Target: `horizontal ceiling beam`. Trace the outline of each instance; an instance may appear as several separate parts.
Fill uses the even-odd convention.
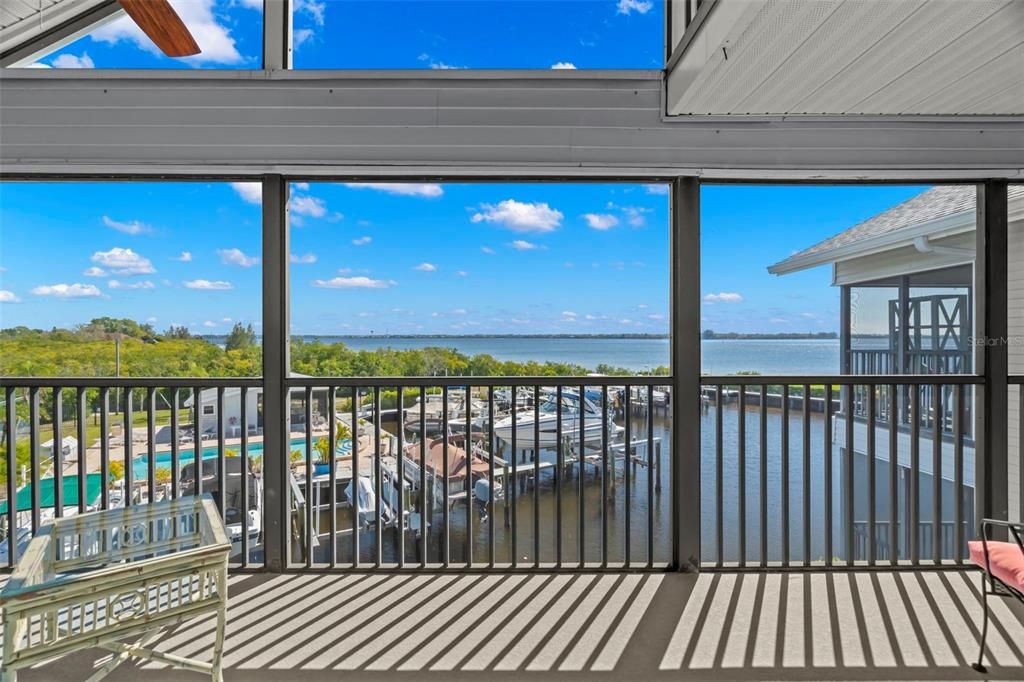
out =
[[[0,78],[0,171],[8,174],[41,173],[85,174],[154,173],[189,175],[213,173],[303,172],[312,175],[353,174],[537,175],[638,177],[695,174],[726,178],[930,178],[1024,177],[1024,118],[981,118],[944,120],[841,117],[671,120],[663,115],[664,83],[660,71],[574,72],[505,71],[470,72],[322,72],[298,71],[60,72],[56,70],[6,70]]]

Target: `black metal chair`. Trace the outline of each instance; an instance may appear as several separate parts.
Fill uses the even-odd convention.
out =
[[[981,523],[981,540],[969,543],[971,560],[982,569],[983,622],[979,655],[978,660],[970,667],[981,673],[988,672],[983,662],[989,619],[988,596],[1011,597],[1024,603],[1024,541],[1021,536],[1024,532],[1024,524],[992,519],[983,519]],[[1014,543],[991,540],[990,531],[996,527],[1005,529],[1015,542],[1019,555],[1015,553]],[[1020,581],[1014,581],[1009,577],[1012,571],[1018,571]]]

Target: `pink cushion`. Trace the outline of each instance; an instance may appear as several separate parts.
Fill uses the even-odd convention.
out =
[[[1024,552],[1016,542],[1002,542],[988,541],[989,558],[992,574],[1006,584],[1024,592]],[[969,542],[970,560],[984,570],[986,566],[986,562],[983,544],[981,540]]]

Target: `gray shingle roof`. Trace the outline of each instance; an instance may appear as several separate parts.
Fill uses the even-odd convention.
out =
[[[976,188],[972,185],[944,185],[931,188],[875,216],[793,255],[771,267],[784,269],[789,262],[803,260],[810,256],[821,255],[838,248],[941,218],[974,210],[976,198]],[[1024,196],[1024,185],[1011,185],[1009,191],[1010,197]]]

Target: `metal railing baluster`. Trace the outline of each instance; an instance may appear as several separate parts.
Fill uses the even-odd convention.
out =
[[[898,420],[897,416],[900,412],[899,399],[899,392],[896,384],[890,384],[888,388],[890,405],[889,412],[889,458],[890,462],[889,479],[889,544],[890,564],[894,566],[898,564],[900,552],[898,531],[899,509],[898,484],[899,465],[898,458],[899,454],[898,447]]]
[[[396,530],[398,542],[398,551],[397,558],[399,568],[403,568],[405,564],[405,491],[405,428],[404,405],[404,386],[399,386],[397,390],[397,452],[398,520]],[[331,465],[330,476],[332,512],[331,516],[332,548],[334,535],[334,513],[333,509],[335,477],[334,472],[334,449],[336,445],[336,438],[334,424],[334,396],[332,387],[331,392],[331,413],[330,442],[331,452],[330,459]],[[332,552],[332,566],[334,561]]]
[[[101,411],[100,415],[101,447],[100,467],[101,479],[101,506],[103,510],[109,509],[109,498],[110,476],[109,468],[110,456],[109,442],[110,438],[109,429],[109,387],[100,387],[100,398]]]
[[[624,428],[625,442],[623,464],[624,492],[625,501],[624,512],[625,521],[624,556],[624,564],[628,569],[631,564],[631,534],[632,480],[631,472],[632,452],[632,437],[631,426],[632,404],[632,387],[624,384]]]
[[[78,492],[78,514],[86,513],[87,502],[86,498],[87,492],[88,463],[87,458],[87,391],[86,387],[78,387],[76,397],[77,453]],[[9,469],[10,473],[14,469]]]
[[[37,386],[30,389],[29,399],[30,421],[30,464],[31,502],[31,524],[33,535],[37,532],[40,524],[40,446],[39,442],[40,422],[40,390]]]
[[[833,566],[833,535],[832,480],[833,472],[832,449],[832,393],[833,387],[829,382],[825,387],[824,452],[824,493],[823,497],[824,515],[824,560],[826,566]]]
[[[791,554],[790,547],[790,473],[789,469],[790,451],[790,425],[789,421],[790,407],[790,386],[786,383],[782,388],[781,449],[781,505],[782,527],[782,565],[786,567],[790,565]]]
[[[171,474],[170,493],[172,499],[177,499],[179,495],[179,479],[180,475],[179,466],[179,443],[180,439],[179,426],[179,406],[180,394],[178,388],[174,388],[172,392],[171,413],[171,434],[170,439],[171,451]]]
[[[450,509],[449,496],[449,416],[448,412],[449,398],[448,385],[443,385],[442,390],[442,420],[443,454],[442,469],[443,489],[442,493],[443,499],[442,520],[442,563],[445,568],[449,568],[450,558],[450,524],[449,513]]]
[[[466,462],[465,466],[466,512],[466,543],[465,562],[467,568],[471,568],[473,563],[473,546],[474,542],[472,516],[474,507],[473,484],[473,464],[474,460],[472,442],[472,409],[471,388],[468,384],[465,388],[465,423],[466,433],[464,443]]]
[[[609,395],[607,386],[602,386],[602,422],[601,445],[601,567],[605,570],[608,566],[608,499],[609,477],[609,444],[607,422],[608,424],[608,405]],[[614,485],[614,481],[610,482]]]
[[[510,540],[511,564],[513,568],[518,567],[518,549],[517,545],[518,539],[517,519],[518,495],[518,452],[517,448],[518,428],[518,385],[511,385],[512,402],[510,446],[512,479],[510,487],[511,491],[511,533]],[[506,504],[508,507],[508,493],[506,493]],[[508,517],[506,513],[506,526],[508,523]],[[535,404],[535,411],[539,406]]]
[[[564,468],[563,436],[562,425],[563,415],[562,402],[563,398],[562,385],[557,385],[556,390],[556,466],[555,470],[556,536],[555,544],[556,548],[556,565],[560,570],[563,565],[562,526],[563,517],[562,498],[562,476]],[[535,411],[539,406],[535,406]]]
[[[151,503],[156,501],[156,459],[155,455],[156,443],[156,387],[148,387],[146,399],[147,421],[147,485],[149,493],[149,499]],[[225,488],[221,487],[221,492]]]
[[[350,502],[352,529],[352,568],[358,568],[360,563],[360,535],[362,527],[360,522],[359,503],[359,495],[361,484],[359,469],[359,425],[358,414],[359,390],[357,386],[353,386],[351,392],[352,453],[351,468],[352,472]]]
[[[125,400],[123,422],[123,428],[125,483],[124,501],[126,507],[134,504],[133,496],[135,480],[134,473],[134,439],[133,388],[126,388],[124,394]]]
[[[768,463],[767,442],[768,438],[767,425],[767,385],[761,383],[759,395],[759,491],[760,563],[761,568],[767,567],[769,550],[768,543],[768,478],[767,471]]]
[[[867,554],[866,559],[869,565],[875,565],[877,551],[876,518],[876,405],[877,385],[872,384],[868,386],[867,444],[866,449],[867,454],[868,520],[868,529]]]
[[[853,517],[855,508],[854,503],[854,432],[855,428],[853,408],[853,395],[855,391],[855,386],[846,386],[844,390],[844,409],[846,421],[845,457],[843,459],[844,469],[843,508],[846,561],[847,566],[852,566],[856,560],[854,542],[854,521]]]
[[[192,388],[193,396],[193,451],[194,487],[193,494],[198,495],[203,495],[203,484],[202,467],[203,449],[202,445],[203,441],[202,417],[203,411],[202,391],[201,387],[197,386]],[[291,453],[285,453],[285,458]]]
[[[957,384],[954,388],[953,397],[953,431],[954,461],[953,484],[955,494],[954,505],[954,559],[958,564],[963,562],[964,535],[963,472],[963,411],[965,387]],[[1024,410],[1024,384],[1020,385],[1021,409]],[[1024,429],[1024,417],[1020,426]],[[1024,440],[1019,440],[1018,443],[1024,444]],[[1024,497],[1024,488],[1021,493]]]
[[[810,447],[811,433],[811,418],[810,414],[811,394],[811,388],[809,384],[803,384],[802,388],[803,394],[802,417],[802,515],[803,537],[803,565],[806,567],[811,565],[811,506],[810,502],[811,494],[811,451]]]
[[[18,488],[17,483],[18,468],[17,463],[17,437],[16,390],[14,386],[8,386],[5,391],[5,442],[7,446],[7,469],[6,492],[8,503],[7,515],[8,541],[8,567],[13,569],[18,559],[17,492]]]
[[[495,565],[495,516],[494,501],[496,488],[495,469],[495,449],[494,424],[495,420],[494,405],[494,386],[488,386],[487,390],[488,394],[488,414],[487,418],[488,428],[488,477],[489,485],[487,506],[488,522],[488,568],[493,569]]]
[[[746,475],[747,462],[746,457],[746,387],[741,385],[738,387],[737,440],[737,460],[738,496],[737,502],[738,520],[738,562],[741,567],[746,565],[747,559],[747,529],[746,490],[747,486]]]
[[[919,510],[920,478],[920,393],[918,384],[910,387],[911,403],[910,407],[911,431],[910,455],[911,467],[910,496],[908,503],[910,507],[909,540],[911,561],[916,566],[920,561],[919,543],[920,529]]]
[[[942,488],[942,434],[944,430],[945,420],[942,410],[942,386],[936,383],[932,388],[932,440],[933,448],[932,477],[933,483],[932,498],[932,559],[934,564],[940,564],[942,560]]]
[[[239,455],[241,459],[241,512],[240,516],[241,536],[241,562],[244,567],[248,567],[250,563],[249,536],[249,480],[250,472],[248,446],[248,432],[247,409],[248,387],[243,386],[240,390],[240,416],[241,432],[240,451]]]
[[[313,388],[309,385],[305,390],[304,398],[305,470],[305,537],[306,541],[305,564],[308,570],[313,564],[313,550],[315,538],[313,527],[314,502],[313,481],[314,464],[313,459],[312,408]],[[380,497],[378,493],[377,499],[379,504]]]
[[[383,562],[382,537],[384,519],[381,504],[383,493],[381,442],[381,409],[380,386],[375,386],[373,390],[373,404],[374,424],[373,428],[374,438],[374,488],[376,509],[374,510],[375,526],[374,534],[375,538],[375,567],[380,568]],[[447,468],[447,402],[445,403],[446,435],[445,462]],[[446,469],[445,476],[446,510],[447,514],[447,492],[448,478]],[[449,528],[446,515],[445,526],[446,539]],[[445,565],[447,568],[447,539],[446,541]]]
[[[646,444],[647,480],[647,568],[653,568],[654,562],[654,438],[654,385],[647,385],[647,440]],[[582,567],[583,545],[583,514],[584,508],[582,503],[583,489],[582,483],[583,475],[583,468],[582,449],[583,437],[582,418],[581,420],[581,443],[580,476],[581,481],[580,492],[580,516],[581,532],[580,550]],[[581,417],[582,415],[582,402],[581,404]]]
[[[419,499],[420,513],[418,545],[420,560],[420,567],[425,568],[427,563],[428,515],[428,509],[427,504],[428,496],[426,470],[427,466],[427,444],[425,410],[426,394],[426,388],[421,385],[419,393],[419,432],[420,436],[419,479]],[[430,483],[434,482],[433,475]]]
[[[716,566],[721,567],[724,562],[724,464],[723,441],[723,399],[724,385],[719,384],[715,386],[715,520],[716,554]]]
[[[534,565],[540,569],[541,563],[541,386],[534,386]],[[562,566],[562,481],[561,477],[562,463],[562,412],[561,403],[562,387],[558,386],[558,419],[555,428],[558,434],[557,439],[558,464],[555,468],[555,498],[556,502],[555,523],[557,531],[555,544],[558,566]]]
[[[62,518],[64,505],[63,494],[63,395],[61,386],[53,388],[52,397],[53,402],[52,419],[52,434],[51,461],[53,469],[53,495],[54,513],[56,518]]]
[[[216,395],[217,425],[217,481],[218,491],[217,500],[222,516],[226,513],[226,502],[225,495],[226,491],[225,438],[225,432],[224,387],[218,385]]]

